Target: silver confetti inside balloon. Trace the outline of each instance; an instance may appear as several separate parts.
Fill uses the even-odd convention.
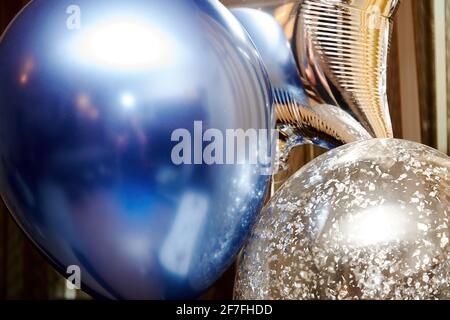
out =
[[[296,173],[278,192],[263,211],[244,252],[238,274],[235,290],[235,298],[240,299],[450,299],[450,158],[434,149],[412,142],[390,139],[375,139],[351,144],[335,149],[316,159]]]

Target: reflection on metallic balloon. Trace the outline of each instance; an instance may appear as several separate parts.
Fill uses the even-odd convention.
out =
[[[312,106],[319,105],[333,105],[342,109],[342,111],[355,118],[367,131],[372,137],[383,138],[392,138],[392,127],[386,94],[387,62],[389,43],[392,27],[392,18],[399,4],[399,0],[280,0],[271,1],[255,0],[222,1],[231,8],[247,8],[253,10],[262,11],[276,19],[283,30],[295,55],[296,64]],[[266,31],[270,24],[260,28],[261,35],[266,35],[268,42],[272,37],[272,33]]]
[[[314,101],[338,106],[355,117],[375,138],[393,138],[392,128],[387,97],[387,70],[388,52],[392,27],[392,18],[400,0],[303,0],[297,13],[296,22],[293,32],[292,45],[297,55],[296,58],[303,77]]]
[[[268,80],[254,46],[236,19],[216,1],[152,0],[76,0],[81,16],[78,28],[68,28],[66,22],[73,0],[35,0],[19,15],[2,38],[0,45],[0,191],[12,214],[33,241],[62,272],[70,265],[80,265],[83,288],[95,295],[110,298],[184,298],[195,297],[210,286],[231,263],[239,250],[262,204],[269,177],[261,175],[259,165],[176,165],[171,158],[172,147],[171,134],[181,128],[193,131],[194,121],[201,121],[205,128],[226,129],[272,129],[273,121]]]
[[[239,299],[450,299],[450,158],[434,149],[412,142],[390,139],[375,139],[347,145],[329,152],[304,167],[282,187],[264,210],[245,250],[238,276],[235,295]]]
[[[318,105],[311,107],[306,93],[302,84],[291,47],[280,25],[273,16],[263,11],[249,8],[237,8],[230,10],[246,29],[257,48],[266,67],[272,87],[277,119],[277,128],[280,133],[281,144],[280,164],[283,165],[288,159],[290,151],[299,144],[309,143],[318,145],[325,148],[332,148],[347,143],[371,138],[370,134],[351,116],[336,106],[330,105]]]

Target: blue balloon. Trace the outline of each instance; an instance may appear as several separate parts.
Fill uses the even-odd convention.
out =
[[[234,16],[217,1],[199,0],[77,0],[34,0],[11,24],[0,43],[0,191],[5,202],[22,229],[62,273],[79,269],[83,288],[98,297],[122,299],[172,299],[196,297],[209,287],[232,262],[242,245],[261,207],[270,176],[263,173],[269,162],[223,162],[220,158],[223,150],[217,147],[209,162],[205,158],[207,147],[214,141],[219,143],[220,133],[238,129],[268,130],[275,126],[269,82],[257,52],[248,36]],[[256,153],[270,155],[272,144],[257,144]],[[242,151],[237,145],[223,153]],[[215,135],[205,136],[210,128]]]
[[[281,26],[275,18],[269,14],[260,10],[249,8],[234,8],[230,10],[243,26],[249,34],[257,49],[267,70],[268,74],[273,90],[278,91],[286,91],[294,95],[297,101],[305,106],[309,106],[309,100],[304,88],[290,44]]]

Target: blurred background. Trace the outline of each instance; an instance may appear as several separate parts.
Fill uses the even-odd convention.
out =
[[[388,83],[388,94],[395,137],[419,142],[438,149],[447,154],[450,149],[450,120],[449,116],[450,100],[450,33],[446,32],[450,27],[450,1],[442,0],[402,0],[396,17],[389,58]],[[83,292],[66,289],[65,279],[58,275],[25,237],[10,217],[6,208],[0,199],[0,300],[9,299],[91,299]],[[283,16],[290,12],[296,1],[284,0],[221,0],[227,6],[240,6],[244,3],[255,8],[274,7],[279,21],[283,21]],[[296,149],[291,159],[290,170],[281,177],[276,177],[276,181],[281,181],[324,151],[311,146],[303,146]],[[202,299],[231,299],[235,269],[233,265],[207,294]],[[2,33],[14,17],[30,0],[0,0],[0,33]],[[285,28],[290,27],[286,18]]]

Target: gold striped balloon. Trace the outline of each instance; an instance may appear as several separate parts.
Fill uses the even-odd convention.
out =
[[[336,105],[350,113],[375,137],[393,137],[393,132],[388,108],[386,77],[388,49],[392,27],[392,17],[399,4],[399,0],[302,0],[297,9],[295,25],[293,29],[292,43],[301,74],[310,95],[315,102]]]

